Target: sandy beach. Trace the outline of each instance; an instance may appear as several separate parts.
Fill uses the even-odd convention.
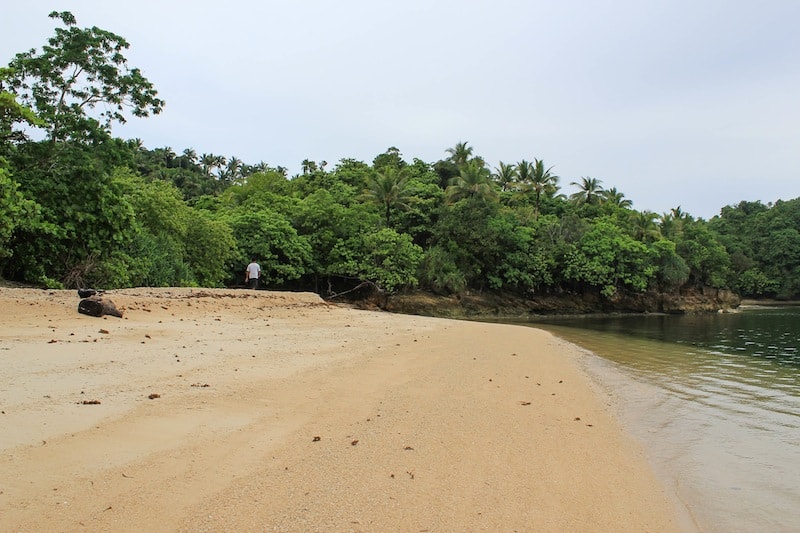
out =
[[[389,314],[331,305],[310,293],[199,289],[126,289],[106,294],[125,313],[122,318],[79,315],[76,292],[2,288],[0,296],[0,531],[600,531],[663,532],[684,530],[670,494],[657,481],[638,444],[623,431],[608,400],[581,367],[582,351],[546,332],[533,328]]]

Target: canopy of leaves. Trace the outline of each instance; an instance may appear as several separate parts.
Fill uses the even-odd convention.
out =
[[[618,289],[625,287],[638,291],[644,291],[656,273],[654,252],[645,245],[625,234],[619,227],[607,220],[601,219],[596,221],[590,231],[583,235],[575,247],[573,252],[568,255],[565,270],[566,279],[600,288],[603,295],[613,296]]]
[[[40,214],[39,206],[33,201],[26,198],[19,190],[19,184],[12,180],[6,159],[0,158],[0,262],[13,254],[10,244],[11,238],[17,228],[30,228],[33,222]]]
[[[770,207],[759,202],[744,202],[723,208],[720,215],[708,223],[730,254],[732,268],[727,282],[744,296],[759,297],[796,298],[800,293],[800,198],[776,203]]]
[[[43,122],[49,138],[54,141],[96,139],[98,134],[107,132],[114,122],[125,123],[125,110],[138,117],[160,113],[165,102],[157,98],[155,89],[138,68],[130,68],[122,52],[130,46],[124,38],[99,28],[77,28],[74,16],[69,12],[51,12],[50,17],[61,21],[66,27],[55,29],[55,34],[40,51],[32,50],[17,54],[2,77],[3,88],[17,96],[22,104],[32,109]]]
[[[415,288],[418,283],[416,274],[422,255],[422,248],[412,243],[410,235],[400,234],[390,228],[383,228],[370,233],[354,236],[337,244],[332,253],[332,260],[331,270],[341,276],[347,276],[371,282],[381,290],[388,292],[393,292],[403,288]]]

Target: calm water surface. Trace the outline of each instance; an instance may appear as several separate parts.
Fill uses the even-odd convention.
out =
[[[687,509],[692,521],[704,532],[800,531],[800,307],[744,309],[736,313],[682,316],[631,316],[559,319],[532,323],[601,356],[586,359],[590,371],[617,400],[622,420],[644,445],[662,479],[669,484]]]

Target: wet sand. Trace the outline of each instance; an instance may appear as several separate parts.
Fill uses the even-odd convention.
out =
[[[107,293],[125,316],[96,318],[78,314],[76,292],[0,288],[0,531],[680,531],[686,527],[679,523],[672,498],[657,481],[638,444],[623,431],[604,394],[581,368],[582,350],[535,328],[387,314],[329,305],[313,294],[199,289],[131,289]]]

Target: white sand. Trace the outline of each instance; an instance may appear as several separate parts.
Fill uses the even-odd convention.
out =
[[[192,289],[130,289],[107,294],[124,312],[124,318],[94,318],[78,314],[76,292],[0,288],[0,531],[680,531],[671,499],[656,480],[640,449],[622,430],[599,391],[581,369],[577,349],[543,331],[525,327],[395,315],[331,306],[312,294]]]

